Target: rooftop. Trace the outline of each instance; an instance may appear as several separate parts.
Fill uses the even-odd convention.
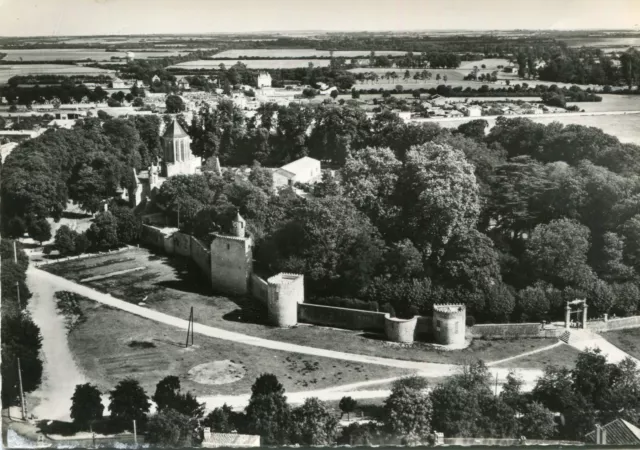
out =
[[[606,445],[636,445],[640,444],[640,429],[634,425],[622,419],[617,419],[601,427],[606,431]],[[592,443],[596,442],[596,431],[594,431],[585,435],[585,441]]]
[[[290,172],[295,174],[303,170],[317,167],[320,165],[320,161],[306,156],[283,166],[280,169]]]
[[[187,133],[183,129],[175,119],[174,119],[171,125],[169,125],[163,135],[163,137],[168,138],[179,138],[188,137]]]

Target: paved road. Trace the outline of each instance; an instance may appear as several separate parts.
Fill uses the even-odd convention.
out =
[[[34,409],[29,411],[37,417],[44,417],[49,419],[70,420],[70,401],[76,385],[87,382],[84,376],[77,368],[68,345],[66,328],[63,315],[57,313],[54,297],[55,291],[60,290],[54,280],[41,277],[33,271],[27,271],[27,284],[33,295],[29,303],[29,311],[34,321],[40,328],[43,340],[42,349],[44,369],[42,386],[34,393],[34,397],[38,397],[39,403]]]

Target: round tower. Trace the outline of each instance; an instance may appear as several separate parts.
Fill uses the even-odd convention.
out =
[[[235,219],[232,222],[232,227],[231,232],[233,236],[238,237],[244,238],[245,237],[246,229],[246,221],[240,216],[239,212],[238,212]]]
[[[462,345],[465,343],[466,331],[466,307],[462,304],[435,304],[433,318],[433,332],[436,343],[443,345]]]

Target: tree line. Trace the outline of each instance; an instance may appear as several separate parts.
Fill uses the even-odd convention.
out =
[[[205,416],[204,406],[189,392],[182,392],[178,377],[168,376],[159,382],[151,399],[157,404],[157,413],[149,417],[150,398],[136,380],[130,378],[122,381],[110,392],[109,417],[105,423],[112,431],[132,428],[133,419],[144,434],[146,443],[167,446],[192,446],[202,442],[202,428],[207,427],[214,433],[234,433],[260,435],[262,445],[404,445],[433,443],[433,432],[441,432],[446,437],[515,439],[542,440],[554,439],[583,441],[586,434],[594,430],[597,423],[605,423],[620,418],[636,423],[640,417],[640,377],[635,363],[630,358],[613,365],[596,349],[579,354],[574,369],[548,366],[531,391],[525,393],[522,379],[514,372],[509,373],[500,389],[482,360],[461,367],[459,372],[430,387],[427,379],[417,376],[404,377],[393,382],[391,393],[381,408],[370,408],[370,422],[339,425],[340,418],[360,409],[358,403],[350,397],[343,397],[339,403],[341,417],[318,398],[308,398],[301,406],[293,407],[287,402],[286,390],[273,374],[262,374],[254,382],[248,404],[243,411],[235,411],[226,404],[213,410]],[[77,430],[105,427],[100,392],[94,385],[77,385],[72,401],[71,415]]]
[[[2,380],[2,404],[4,408],[20,405],[20,376],[21,374],[23,393],[29,393],[35,391],[42,383],[43,365],[40,354],[42,347],[42,338],[39,327],[34,323],[27,309],[32,295],[26,283],[26,272],[29,262],[28,257],[22,249],[20,244],[10,239],[3,238],[0,242],[0,253],[2,269],[1,279],[2,301],[1,309],[2,325],[2,343],[0,372]],[[20,364],[20,375],[18,369],[18,359]]]

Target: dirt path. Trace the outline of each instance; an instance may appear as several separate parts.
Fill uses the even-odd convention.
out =
[[[43,381],[41,387],[32,394],[39,399],[39,404],[30,412],[39,418],[70,420],[70,401],[76,385],[85,383],[86,379],[78,369],[68,345],[66,328],[63,316],[57,312],[54,294],[57,290],[61,290],[56,284],[32,271],[27,271],[27,284],[33,295],[29,305],[29,310],[34,321],[40,328],[42,336],[42,351],[44,366]]]

